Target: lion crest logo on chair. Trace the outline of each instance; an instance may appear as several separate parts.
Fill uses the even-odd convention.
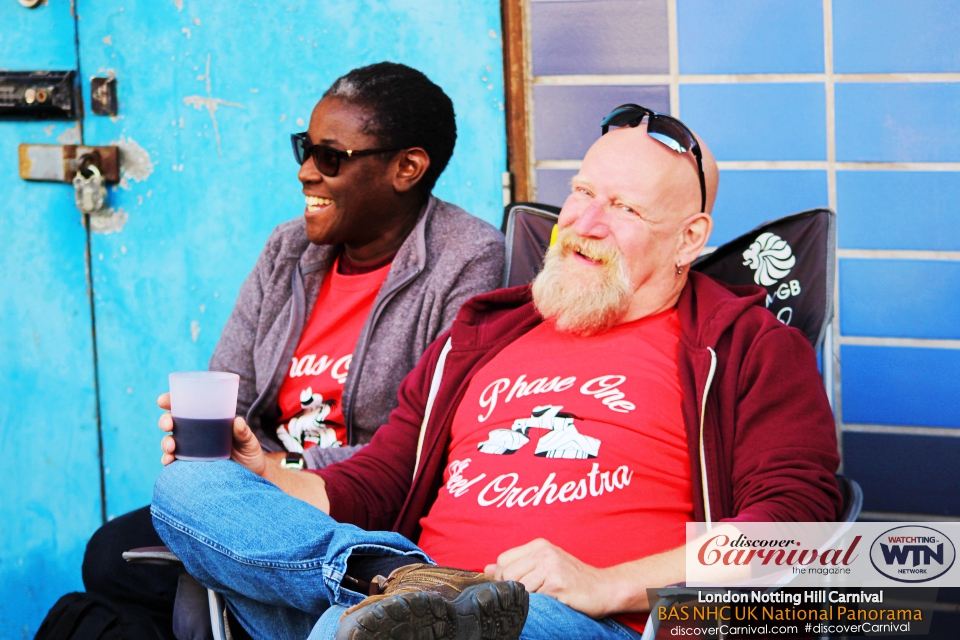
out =
[[[764,232],[758,236],[743,254],[744,264],[754,270],[754,280],[758,285],[770,286],[786,276],[796,264],[796,259],[789,244],[779,236],[770,232]]]

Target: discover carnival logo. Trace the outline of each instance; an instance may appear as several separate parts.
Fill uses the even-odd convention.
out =
[[[732,539],[727,535],[722,534],[711,537],[702,543],[696,555],[696,559],[701,567],[722,566],[742,566],[751,565],[758,566],[803,568],[805,573],[827,575],[837,574],[837,567],[848,567],[855,561],[859,554],[855,552],[862,537],[857,535],[848,545],[830,549],[820,549],[812,545],[806,545],[799,539],[753,539],[744,534]]]
[[[770,286],[786,276],[796,264],[796,259],[789,244],[779,236],[770,232],[766,232],[759,235],[743,254],[744,264],[754,270],[754,281],[759,285]]]
[[[951,540],[939,531],[925,526],[910,525],[893,528],[880,535],[873,543],[870,550],[870,560],[876,570],[886,577],[899,582],[918,583],[933,580],[947,573],[952,567],[956,558],[956,550]]]

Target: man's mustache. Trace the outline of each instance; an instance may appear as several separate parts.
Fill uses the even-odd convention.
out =
[[[622,254],[616,246],[596,239],[579,236],[573,229],[568,228],[559,232],[557,240],[558,248],[565,257],[578,253],[589,259],[604,265],[617,264],[622,258]]]

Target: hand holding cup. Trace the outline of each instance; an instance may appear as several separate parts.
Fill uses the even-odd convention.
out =
[[[161,416],[158,423],[159,428],[169,434],[161,440],[162,464],[167,465],[176,460],[204,460],[231,459],[262,476],[266,465],[266,459],[258,440],[243,418],[235,416],[238,377],[233,374],[210,372],[192,372],[188,374],[171,374],[171,388],[174,398],[168,393],[161,394],[157,401],[159,407],[168,411]],[[198,378],[220,378],[212,385],[198,382]],[[174,382],[174,376],[180,377],[180,381]],[[234,379],[231,385],[228,380],[229,376]]]

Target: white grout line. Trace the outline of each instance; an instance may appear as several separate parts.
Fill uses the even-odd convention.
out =
[[[670,110],[670,115],[679,119],[680,115],[679,76],[678,28],[677,17],[677,0],[668,0],[667,5],[669,72],[668,80],[669,84]]]
[[[960,73],[888,73],[886,74],[834,74],[835,81],[845,83],[953,83],[960,82]]]
[[[838,249],[837,253],[839,258],[860,259],[884,259],[907,260],[929,260],[952,261],[960,261],[960,251],[894,250],[852,249]]]
[[[960,163],[956,162],[836,162],[837,170],[850,171],[855,171],[862,170],[871,171],[875,170],[886,171],[934,171],[951,172],[960,171]]]
[[[671,54],[671,72],[667,74],[591,74],[545,75],[533,77],[533,83],[539,85],[570,86],[635,85],[667,85],[675,82],[681,84],[739,84],[822,83],[827,81],[827,74],[684,74],[674,73],[673,58]],[[905,73],[903,74],[832,74],[834,83],[960,83],[960,73]],[[671,0],[668,6],[668,22],[671,21],[670,7],[674,9],[672,19],[671,34],[675,34],[675,0]],[[676,40],[670,42],[671,52],[675,50]]]
[[[829,165],[827,161],[717,161],[718,169],[725,170],[827,170]]]
[[[823,6],[824,18],[824,53],[825,77],[824,81],[826,101],[826,145],[829,207],[836,212],[837,206],[836,173],[836,129],[835,106],[835,89],[833,73],[832,0],[824,0]]]
[[[937,349],[960,350],[960,340],[952,339],[928,339],[906,338],[878,337],[858,336],[841,336],[839,339],[842,345],[893,347],[920,348]]]
[[[523,53],[524,62],[523,66],[526,114],[526,143],[528,147],[528,177],[530,193],[530,200],[537,202],[536,149],[535,150],[534,106],[532,56],[532,41],[531,12],[530,1],[526,0],[522,5]]]
[[[674,77],[670,74],[618,74],[616,75],[546,75],[536,76],[532,79],[534,84],[544,86],[595,86],[618,85],[669,85]],[[673,47],[672,41],[670,47],[671,51]]]
[[[683,84],[737,84],[742,83],[746,84],[817,83],[823,83],[826,79],[825,74],[695,74],[680,76],[679,81]]]
[[[955,437],[960,438],[960,428],[940,427],[906,426],[876,425],[871,424],[843,424],[843,432],[852,433],[871,433],[901,435],[929,436],[942,437]]]
[[[832,0],[823,0],[824,82],[825,92],[827,176],[829,208],[837,212],[836,158],[835,95],[833,57],[833,45]],[[834,256],[833,317],[831,323],[832,339],[831,343],[832,349],[831,358],[833,366],[832,395],[837,434],[838,448],[840,456],[840,471],[843,471],[843,445],[840,433],[842,426],[842,364],[840,358],[840,324],[841,318],[839,276],[839,258]]]
[[[572,170],[578,170],[582,164],[582,160],[540,160],[535,163],[535,169],[549,169]]]
[[[960,163],[928,162],[835,162],[833,164],[837,171],[897,171],[940,172],[960,172]],[[827,170],[831,167],[829,161],[718,161],[718,168],[725,170]]]
[[[960,163],[927,163],[921,162],[907,163],[859,162],[833,162],[836,171],[899,171],[922,172],[960,172]],[[831,165],[829,161],[718,161],[717,165],[722,170],[813,170],[828,171]],[[543,160],[536,162],[536,168],[543,169],[578,169],[582,160]]]

